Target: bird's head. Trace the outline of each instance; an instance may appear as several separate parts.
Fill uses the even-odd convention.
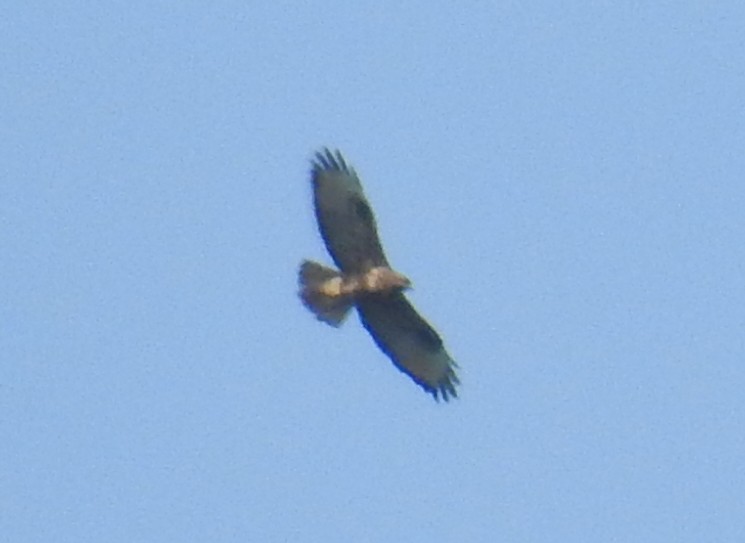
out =
[[[385,266],[381,266],[370,269],[365,275],[364,278],[365,289],[371,292],[381,292],[395,290],[405,290],[412,287],[411,281],[405,276]]]

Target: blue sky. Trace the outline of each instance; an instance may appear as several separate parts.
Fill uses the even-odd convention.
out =
[[[394,2],[74,2],[10,2],[0,19],[0,398],[0,536],[7,541],[143,542],[178,541],[520,541],[717,542],[745,540],[745,47],[745,8],[741,2],[466,2],[462,3]],[[329,262],[314,224],[307,174],[312,153],[322,145],[338,146],[362,176],[390,262],[414,281],[411,301],[438,329],[461,368],[461,399],[437,405],[379,352],[354,316],[338,331],[315,321],[296,299],[296,266],[303,257]]]

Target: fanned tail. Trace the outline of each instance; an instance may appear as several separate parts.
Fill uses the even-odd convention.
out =
[[[347,316],[354,302],[353,296],[341,293],[342,276],[340,272],[311,261],[302,261],[299,272],[299,295],[305,306],[320,320],[335,327],[339,327]]]

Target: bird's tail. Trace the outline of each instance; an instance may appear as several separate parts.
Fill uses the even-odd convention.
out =
[[[352,295],[342,292],[342,286],[343,278],[340,272],[311,261],[302,261],[299,272],[299,295],[305,306],[320,320],[336,327],[340,326],[346,317],[354,302]]]

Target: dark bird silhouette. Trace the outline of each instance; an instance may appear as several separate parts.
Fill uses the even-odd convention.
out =
[[[336,327],[340,326],[352,307],[356,307],[362,323],[379,347],[393,362],[396,366],[436,399],[457,397],[456,386],[459,381],[454,369],[456,365],[446,351],[439,335],[417,312],[404,295],[404,291],[412,286],[410,280],[390,267],[378,237],[375,218],[356,172],[348,166],[340,153],[326,149],[315,154],[311,174],[315,212],[321,235],[329,252],[339,271],[308,260],[301,263],[299,274],[300,296],[304,304],[320,320]]]

